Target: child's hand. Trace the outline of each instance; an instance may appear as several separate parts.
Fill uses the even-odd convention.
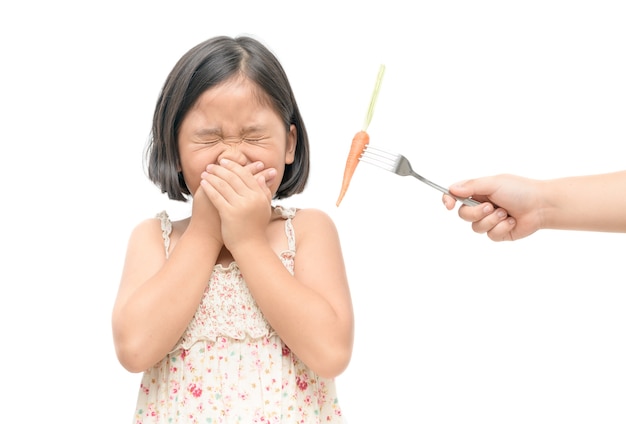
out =
[[[237,243],[265,238],[267,225],[271,217],[271,202],[273,194],[270,188],[272,182],[276,175],[276,170],[270,168],[265,169],[263,164],[259,162],[244,166],[230,160],[222,160],[219,165],[210,164],[202,175],[201,185],[209,199],[218,211],[222,225],[222,235],[225,246],[232,252]]]
[[[219,244],[223,245],[223,241],[221,231],[221,221],[218,211],[209,199],[202,186],[200,184],[193,196],[192,211],[189,228],[199,231],[216,240]]]

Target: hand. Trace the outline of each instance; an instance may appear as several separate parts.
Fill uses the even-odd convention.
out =
[[[198,188],[193,196],[192,211],[190,222],[188,230],[197,231],[201,232],[214,239],[220,244],[223,245],[223,241],[221,231],[221,222],[218,211],[208,197],[201,184]]]
[[[276,174],[276,170],[272,168],[265,169],[262,163],[258,162],[249,165],[243,166],[232,160],[223,159],[219,165],[210,164],[202,174],[201,187],[218,212],[221,223],[221,234],[226,248],[232,252],[239,243],[266,238],[266,229],[271,217],[271,202],[273,194],[269,186]]]
[[[503,174],[495,176],[473,179],[453,184],[449,189],[452,194],[463,197],[471,197],[484,203],[472,207],[463,205],[459,208],[458,215],[464,220],[472,223],[472,229],[477,233],[487,233],[488,237],[495,241],[516,240],[528,236],[539,229],[541,221],[539,195],[540,191],[538,181],[512,175]],[[454,209],[456,200],[450,196],[444,194],[443,199],[444,204],[448,210]]]

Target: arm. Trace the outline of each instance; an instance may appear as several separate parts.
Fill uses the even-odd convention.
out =
[[[168,260],[165,256],[160,220],[151,219],[139,224],[131,234],[119,289],[113,310],[112,325],[116,353],[122,365],[131,372],[143,371],[162,359],[172,348],[181,336],[192,318],[201,300],[214,264],[222,246],[219,230],[219,218],[203,193],[195,193],[191,222],[178,241]]]
[[[510,175],[500,175],[475,179],[456,184],[449,188],[452,193],[461,196],[471,196],[480,201],[493,203],[470,207],[463,206],[459,208],[459,216],[472,224],[474,231],[487,234],[494,241],[515,240],[525,237],[541,229],[554,229],[617,232],[626,232],[626,170],[612,173],[567,177],[549,180],[536,180]],[[444,195],[444,203],[448,209],[454,208],[454,199]],[[492,204],[499,205],[495,209]]]
[[[187,226],[180,224],[178,240],[173,239],[169,259],[165,260],[164,245],[159,219],[147,220],[136,227],[130,238],[118,294],[114,305],[112,321],[114,341],[117,355],[122,365],[131,372],[143,371],[162,359],[173,347],[181,337],[198,308],[219,254],[223,247],[222,225],[218,211],[208,198],[202,187],[196,189],[193,198],[192,215]],[[272,181],[272,170],[266,171],[253,162],[245,168],[249,175],[258,173],[257,178]]]
[[[331,378],[340,374],[347,366],[351,357],[353,342],[353,311],[339,239],[334,225],[327,215],[318,210],[301,210],[293,220],[296,233],[297,254],[293,276],[288,272],[268,240],[268,225],[270,221],[271,207],[270,202],[271,194],[263,181],[256,181],[239,166],[231,162],[219,167],[210,167],[207,174],[203,174],[203,183],[212,202],[219,209],[225,246],[231,252],[244,276],[250,292],[270,324],[294,353],[315,372],[320,376]],[[284,223],[281,219],[273,225],[280,225],[280,234],[284,238]]]
[[[286,269],[264,239],[252,240],[238,246],[233,253],[236,257],[251,292],[268,321],[294,353],[314,371],[321,376],[331,378],[340,374],[347,366],[351,358],[353,342],[353,313],[350,294],[338,234],[330,218],[319,210],[300,210],[293,221],[298,245],[293,277]]]

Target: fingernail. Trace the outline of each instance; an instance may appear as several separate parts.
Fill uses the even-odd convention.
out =
[[[491,213],[493,209],[493,206],[489,203],[487,203],[483,208],[483,212],[486,213]]]
[[[497,215],[500,218],[504,218],[508,215],[502,210],[498,210]]]

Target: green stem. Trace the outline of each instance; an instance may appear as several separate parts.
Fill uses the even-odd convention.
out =
[[[380,87],[384,73],[385,69],[385,65],[381,64],[378,74],[375,87],[372,96],[369,106],[367,114],[362,130],[366,131],[371,121],[373,114]]]

